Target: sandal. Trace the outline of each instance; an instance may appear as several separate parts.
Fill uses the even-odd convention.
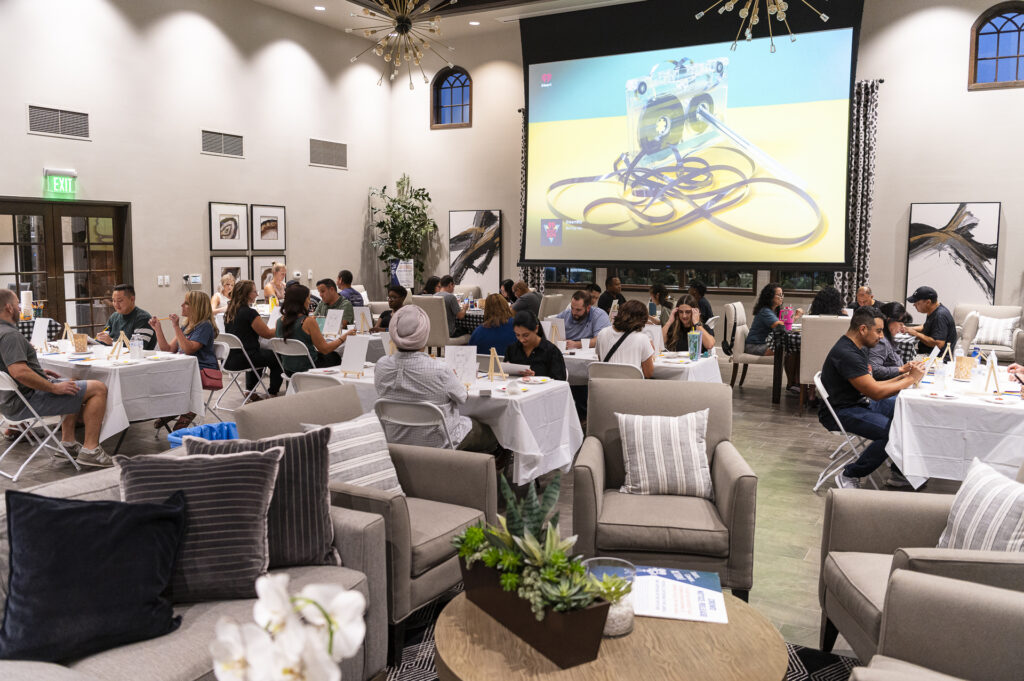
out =
[[[175,431],[189,427],[193,422],[196,417],[196,413],[189,412],[178,417],[178,418],[172,430]]]

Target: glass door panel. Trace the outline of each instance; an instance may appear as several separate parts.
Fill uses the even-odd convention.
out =
[[[94,335],[103,328],[113,310],[109,303],[113,288],[118,283],[120,275],[114,240],[113,217],[76,215],[61,215],[60,226],[64,292],[68,323],[77,331]]]

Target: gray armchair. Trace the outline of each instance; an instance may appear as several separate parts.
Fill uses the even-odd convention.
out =
[[[701,384],[699,388],[686,382],[619,379],[592,379],[589,384],[588,429],[574,468],[573,530],[578,535],[577,550],[587,556],[614,556],[640,564],[668,567],[682,567],[719,572],[722,584],[745,600],[752,585],[754,533],[757,477],[731,442],[732,410],[732,390],[725,385]],[[621,441],[615,412],[648,415],[677,415],[710,408],[706,440],[715,500],[682,496],[625,494],[618,492],[625,478]]]
[[[979,315],[1000,319],[1011,318],[1022,319],[1022,307],[1009,305],[993,305],[964,303],[955,305],[953,312],[954,321],[960,333],[962,344],[965,348],[971,347],[978,332]],[[979,344],[979,348],[986,354],[995,351],[999,361],[1024,363],[1024,329],[1017,327],[1012,337],[1012,345],[991,345]],[[970,315],[973,311],[978,315]]]
[[[404,637],[403,623],[411,613],[434,600],[462,579],[451,538],[466,527],[480,521],[497,522],[497,487],[493,456],[483,454],[390,443],[389,449],[404,496],[338,482],[330,483],[332,504],[338,507],[376,514],[384,518],[387,554],[387,584],[388,650],[389,664],[394,664],[400,656]],[[248,405],[236,412],[240,438],[258,438],[300,430],[300,423],[329,424],[351,419],[363,413],[354,385],[343,385]]]
[[[934,494],[899,494],[876,490],[832,489],[826,497],[819,582],[819,600],[822,612],[820,649],[830,651],[841,632],[861,660],[868,660],[878,650],[886,591],[890,575],[894,570],[903,569],[1019,591],[1024,590],[1024,553],[935,548],[946,523],[954,496]],[[1024,468],[1017,479],[1024,479]]]
[[[900,569],[893,572],[888,584],[878,651],[868,666],[855,669],[849,681],[1020,681],[1024,667],[1024,647],[1020,646],[1020,632],[1024,630],[1024,593]]]

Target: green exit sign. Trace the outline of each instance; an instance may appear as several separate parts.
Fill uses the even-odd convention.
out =
[[[77,189],[77,180],[75,176],[53,175],[47,175],[45,178],[45,191],[48,196],[59,196],[74,197]]]

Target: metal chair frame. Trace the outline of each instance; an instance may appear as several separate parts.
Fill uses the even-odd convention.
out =
[[[234,370],[224,369],[222,364],[222,373],[231,374],[231,380],[219,397],[213,408],[219,410],[233,412],[238,408],[221,407],[221,402],[232,386],[236,387],[243,397],[243,401],[240,406],[245,406],[261,387],[265,393],[269,394],[268,388],[263,382],[263,369],[256,367],[238,337],[233,334],[223,332],[218,335],[218,341],[228,346],[229,350],[239,350],[245,358],[251,369]],[[244,375],[251,370],[258,379],[257,385],[251,390],[246,390],[239,381],[240,377]]]
[[[54,451],[58,457],[62,454],[72,463],[76,470],[81,470],[80,466],[67,450],[62,446],[59,438],[56,434],[56,429],[61,425],[59,421],[52,427],[48,425],[44,417],[40,416],[21,392],[15,379],[5,372],[0,372],[0,392],[15,392],[21,401],[29,411],[32,416],[16,420],[4,419],[9,425],[21,425],[22,431],[14,441],[10,443],[0,456],[1,462],[18,443],[25,439],[36,446],[32,452],[13,475],[3,471],[0,474],[16,482],[25,468],[40,451],[44,448]],[[45,433],[42,437],[32,431],[36,428],[42,428]],[[51,439],[54,444],[48,444]]]
[[[435,404],[427,402],[406,402],[381,398],[374,403],[374,410],[381,423],[395,425],[413,427],[439,427],[443,433],[449,449],[456,449],[452,439],[440,407]]]
[[[281,369],[284,382],[290,384],[292,374],[285,370],[281,357],[283,356],[298,357],[304,357],[308,360],[310,369],[316,368],[315,363],[305,344],[296,339],[274,338],[270,340],[270,346]]]
[[[817,492],[822,484],[840,470],[857,459],[870,442],[867,438],[848,433],[840,421],[830,402],[828,393],[821,382],[821,371],[815,374],[813,381],[818,393],[838,427],[838,432],[843,436],[844,440],[829,456],[829,462],[818,477],[812,491]],[[878,488],[873,479],[869,477],[872,486]]]

